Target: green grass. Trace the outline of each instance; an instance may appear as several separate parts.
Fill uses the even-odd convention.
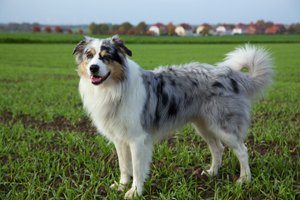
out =
[[[220,36],[198,37],[187,37],[165,36],[156,37],[148,36],[132,36],[122,35],[121,38],[125,40],[127,44],[230,44],[245,43],[249,42],[254,43],[300,43],[300,35],[238,35]],[[75,34],[37,33],[0,33],[0,43],[56,43],[54,44],[60,43],[65,44],[72,43],[76,43],[83,38],[83,35]],[[105,35],[91,35],[94,37],[105,38],[110,37]]]
[[[95,133],[82,108],[78,92],[78,78],[74,68],[76,68],[72,52],[74,45],[68,44],[0,44],[0,168],[0,199],[122,199],[124,194],[109,189],[109,185],[119,178],[117,158],[113,145]],[[230,150],[226,149],[222,168],[218,176],[213,178],[204,177],[199,174],[210,165],[209,150],[201,138],[195,135],[190,125],[178,130],[173,138],[156,146],[150,177],[146,183],[142,199],[292,199],[299,198],[300,192],[300,91],[300,44],[264,44],[273,54],[276,73],[274,84],[263,99],[253,106],[252,124],[247,142],[250,159],[250,165],[253,175],[253,181],[249,184],[239,186],[235,184],[239,171],[238,161]],[[225,53],[235,48],[237,44],[218,45],[200,44],[196,45],[184,44],[162,45],[155,44],[149,45],[129,44],[128,46],[133,52],[133,59],[145,68],[150,69],[161,64],[173,64],[194,61],[213,63],[219,62]]]

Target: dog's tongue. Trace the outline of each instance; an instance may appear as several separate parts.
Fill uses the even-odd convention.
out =
[[[94,83],[100,82],[102,79],[102,77],[94,75],[91,76],[91,81]]]

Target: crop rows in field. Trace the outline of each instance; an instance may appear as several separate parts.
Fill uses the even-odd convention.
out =
[[[120,178],[116,153],[112,144],[99,135],[84,112],[78,92],[78,78],[74,58],[71,54],[75,44],[11,44],[0,44],[0,168],[0,199],[122,199],[124,194],[110,189],[109,185]],[[201,175],[201,171],[209,167],[210,159],[209,149],[203,140],[197,136],[191,126],[187,126],[177,131],[175,135],[165,142],[155,146],[154,157],[149,178],[146,183],[142,199],[298,199],[300,194],[300,134],[300,95],[299,72],[300,60],[300,44],[263,44],[273,55],[276,74],[272,87],[268,90],[267,95],[253,106],[252,121],[246,142],[250,158],[249,162],[253,175],[252,183],[241,186],[234,184],[239,175],[239,164],[232,152],[226,149],[220,174],[216,177],[210,178]],[[132,59],[146,69],[151,69],[159,65],[186,63],[192,61],[215,63],[221,61],[225,54],[235,48],[237,44],[216,45],[203,44],[199,45],[181,44],[128,44],[133,53]],[[81,36],[75,36],[74,43],[81,39]],[[124,37],[125,42],[131,38]]]

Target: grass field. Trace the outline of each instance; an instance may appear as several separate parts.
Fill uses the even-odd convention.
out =
[[[78,80],[74,59],[71,54],[75,44],[0,44],[0,168],[0,199],[122,199],[124,194],[109,189],[109,185],[119,178],[117,158],[113,145],[97,134],[83,111],[77,88]],[[194,134],[193,130],[189,125],[177,131],[174,137],[156,146],[150,177],[146,183],[142,199],[293,199],[300,198],[300,56],[300,43],[287,43],[273,44],[260,44],[267,47],[273,55],[276,73],[275,81],[265,97],[253,106],[252,124],[247,141],[253,178],[252,183],[241,186],[234,184],[239,174],[239,166],[237,160],[231,151],[225,150],[223,165],[217,177],[208,178],[199,174],[210,165],[210,153],[202,139]],[[161,64],[171,64],[198,61],[212,63],[220,61],[225,53],[234,49],[238,44],[174,44],[170,45],[156,44],[129,44],[128,46],[133,52],[133,59],[145,68],[150,69]]]
[[[234,44],[251,42],[252,43],[300,43],[300,35],[239,35],[219,36],[197,37],[187,37],[165,36],[158,37],[146,36],[131,36],[123,35],[122,37],[126,42],[128,44]],[[53,33],[49,34],[45,33],[0,33],[0,43],[47,43],[64,44],[77,43],[83,36],[79,34],[57,34]],[[100,37],[105,38],[110,36],[94,36],[95,37]]]

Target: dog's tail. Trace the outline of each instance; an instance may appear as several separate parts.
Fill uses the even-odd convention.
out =
[[[238,71],[242,70],[244,67],[248,68],[248,74],[243,75],[239,81],[239,82],[243,87],[248,95],[251,97],[256,97],[262,94],[265,88],[271,84],[272,80],[273,73],[272,66],[272,62],[270,54],[263,48],[259,48],[248,44],[243,47],[238,48],[234,51],[227,54],[227,56],[222,64],[231,68]]]

